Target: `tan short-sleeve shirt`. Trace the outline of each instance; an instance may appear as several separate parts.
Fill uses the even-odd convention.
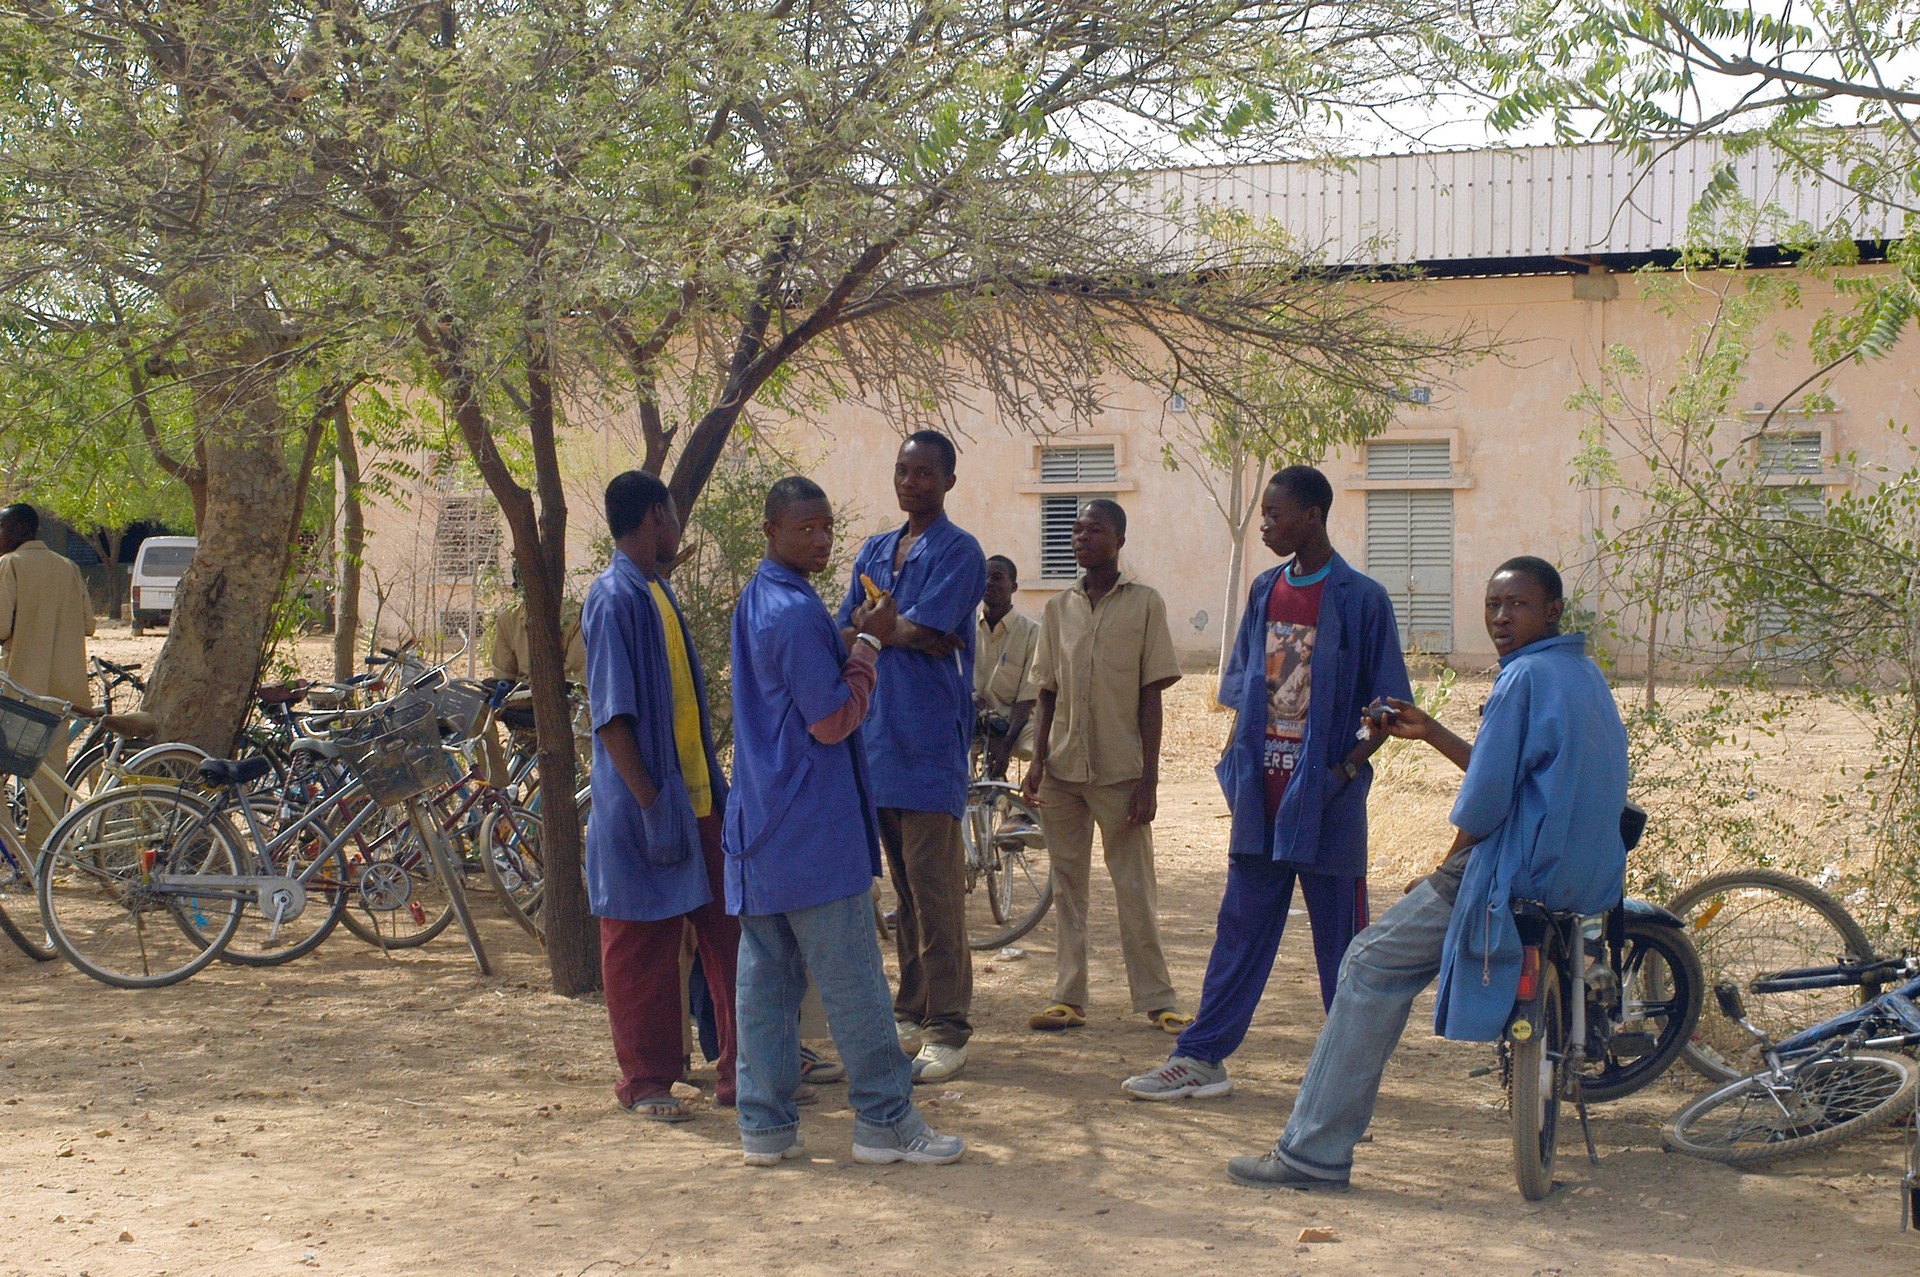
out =
[[[1114,588],[1095,607],[1088,598],[1083,578],[1046,604],[1032,670],[1035,687],[1055,692],[1056,701],[1047,754],[1047,771],[1061,781],[1110,785],[1138,779],[1145,768],[1138,716],[1141,689],[1178,680],[1180,673],[1163,602],[1158,592],[1123,573]]]
[[[1037,693],[1032,678],[1032,666],[1040,628],[1039,623],[1017,611],[1009,610],[996,627],[989,624],[983,612],[977,622],[974,674],[974,691],[992,713],[1006,715],[1017,702],[1034,699]]]
[[[496,614],[492,656],[493,676],[498,679],[522,680],[530,677],[531,662],[522,603],[514,602]],[[581,605],[569,600],[562,604],[562,635],[566,648],[564,671],[569,681],[585,685],[585,647],[580,621]]]
[[[0,660],[0,670],[27,690],[78,704],[91,704],[86,668],[86,637],[94,633],[94,618],[80,568],[36,538],[0,558]]]

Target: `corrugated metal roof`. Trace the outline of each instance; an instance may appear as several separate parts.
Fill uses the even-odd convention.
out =
[[[1692,210],[1727,155],[1721,140],[1702,137],[1644,164],[1623,148],[1605,144],[1463,151],[1361,158],[1338,165],[1307,162],[1256,164],[1162,171],[1146,175],[1148,204],[1163,208],[1229,205],[1278,223],[1329,261],[1368,265],[1651,254],[1683,247]],[[1843,222],[1853,239],[1895,239],[1904,233],[1900,212],[1884,205],[1865,207],[1839,184],[1788,172],[1784,157],[1766,147],[1730,159],[1744,196],[1759,206],[1776,205],[1793,221],[1825,231]]]

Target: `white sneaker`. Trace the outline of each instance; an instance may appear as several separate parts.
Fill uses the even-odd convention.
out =
[[[965,1152],[964,1142],[959,1138],[927,1129],[904,1144],[882,1147],[864,1146],[856,1142],[852,1148],[854,1162],[881,1165],[903,1162],[921,1165],[935,1165],[948,1164],[958,1161]]]
[[[912,1081],[917,1084],[943,1081],[953,1077],[963,1069],[968,1059],[966,1048],[932,1043],[928,1043],[921,1048],[912,1061]]]
[[[920,1025],[910,1020],[896,1017],[896,1033],[902,1050],[909,1055],[915,1054],[919,1047],[923,1031]]]
[[[793,1143],[785,1148],[777,1151],[757,1151],[743,1150],[743,1164],[750,1167],[771,1167],[779,1165],[780,1161],[798,1158],[805,1152],[804,1134],[796,1133]]]
[[[1223,1065],[1211,1065],[1194,1058],[1174,1055],[1159,1069],[1126,1079],[1122,1084],[1123,1091],[1133,1098],[1154,1101],[1188,1098],[1202,1099],[1220,1097],[1231,1093],[1232,1085]]]

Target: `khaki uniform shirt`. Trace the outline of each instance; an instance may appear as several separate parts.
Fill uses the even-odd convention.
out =
[[[94,633],[95,622],[80,568],[36,538],[0,559],[0,661],[0,670],[27,690],[79,704],[91,704],[86,668],[86,637]]]
[[[1095,607],[1088,598],[1083,578],[1048,602],[1041,623],[1032,676],[1036,688],[1055,691],[1056,701],[1048,745],[1047,771],[1060,781],[1112,785],[1139,779],[1145,767],[1137,714],[1142,688],[1179,679],[1180,673],[1161,595],[1123,572],[1114,588]]]
[[[493,677],[501,679],[524,680],[530,678],[530,657],[522,603],[513,603],[496,614],[492,655]],[[586,655],[580,624],[580,606],[570,601],[562,605],[562,636],[567,648],[564,669],[568,681],[585,685]]]
[[[1006,717],[1017,702],[1034,700],[1038,694],[1031,675],[1040,627],[1038,621],[1010,609],[997,626],[990,626],[983,611],[976,624],[974,693],[988,712]],[[1030,716],[1013,751],[1023,757],[1030,757],[1034,725]]]

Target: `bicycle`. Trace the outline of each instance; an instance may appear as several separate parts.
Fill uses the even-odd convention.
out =
[[[406,876],[366,866],[356,883],[348,868],[344,849],[375,816],[389,806],[405,806],[407,824],[424,845],[484,975],[491,970],[465,902],[454,860],[419,800],[445,768],[431,702],[404,698],[340,716],[352,726],[334,741],[299,742],[300,752],[345,765],[353,779],[292,816],[278,833],[268,834],[246,789],[273,770],[268,759],[206,760],[200,778],[214,792],[204,798],[179,788],[137,786],[108,791],[69,815],[52,835],[39,863],[39,902],[52,941],[79,970],[117,988],[154,988],[183,981],[223,955],[249,905],[270,922],[268,945],[307,909],[311,885],[328,901],[319,924],[275,960],[290,960],[320,944],[346,913],[348,890],[356,890],[371,908],[373,891],[389,892],[403,903],[411,884]],[[364,797],[337,833],[328,834],[327,819]],[[248,847],[227,816],[233,810],[243,817]]]
[[[102,786],[172,784],[189,765],[195,766],[206,756],[189,745],[165,745],[145,747],[123,762],[121,756],[132,740],[149,738],[155,731],[152,717],[142,714],[113,715],[34,693],[0,673],[0,728],[9,732],[9,741],[0,747],[0,757],[22,771],[0,767],[8,775],[18,800],[12,820],[0,821],[0,927],[21,950],[38,961],[50,961],[58,954],[43,930],[7,915],[3,900],[7,895],[33,894],[37,888],[35,852],[24,845],[29,805],[36,802],[52,812],[86,800],[65,778],[41,766],[59,732],[67,731],[69,722],[91,720],[109,738],[95,773]],[[35,726],[48,718],[53,723],[43,738]]]
[[[1920,960],[1905,957],[1788,970],[1761,976],[1753,982],[1756,993],[1782,993],[1823,988],[1862,988],[1894,979],[1902,983],[1857,1007],[1777,1041],[1745,1013],[1740,989],[1725,981],[1714,990],[1722,1014],[1753,1038],[1765,1066],[1684,1106],[1666,1123],[1662,1141],[1674,1152],[1731,1165],[1753,1165],[1830,1146],[1886,1125],[1913,1110],[1920,1081],[1913,1061],[1891,1052],[1920,1045]]]
[[[1526,1200],[1540,1200],[1550,1193],[1557,1148],[1559,1106],[1564,1099],[1575,1104],[1590,1161],[1598,1162],[1586,1105],[1624,1097],[1650,1084],[1674,1062],[1691,1037],[1705,997],[1700,963],[1675,915],[1642,901],[1624,899],[1598,917],[1548,909],[1536,901],[1516,900],[1512,906],[1523,945],[1521,975],[1514,1008],[1497,1050],[1509,1103],[1516,1182]],[[1631,851],[1645,826],[1645,812],[1629,803],[1621,818],[1622,839]]]
[[[1018,785],[985,774],[990,732],[985,714],[978,715],[969,754],[970,781],[961,823],[966,882],[968,943],[973,950],[1001,949],[1031,931],[1045,915],[1053,902],[1050,870],[1039,812],[1022,796]]]
[[[1777,1038],[1859,1006],[1880,991],[1876,984],[1756,992],[1753,981],[1769,972],[1836,964],[1868,968],[1875,958],[1866,933],[1838,900],[1812,884],[1774,869],[1750,868],[1716,874],[1679,892],[1667,906],[1684,921],[1711,988],[1728,981],[1744,992],[1748,1016]],[[1754,1072],[1761,1064],[1756,1043],[1736,1024],[1712,1011],[1703,1015],[1682,1056],[1690,1067],[1714,1083],[1733,1081]]]

